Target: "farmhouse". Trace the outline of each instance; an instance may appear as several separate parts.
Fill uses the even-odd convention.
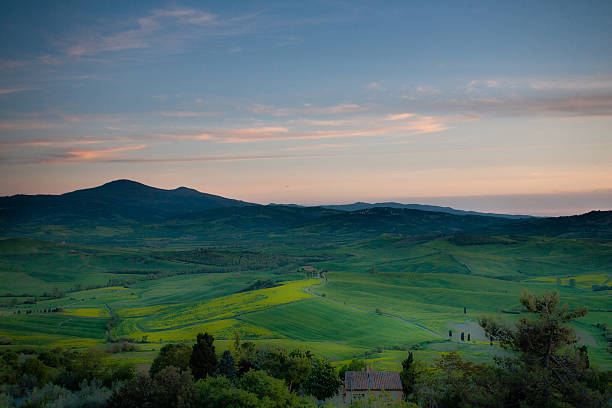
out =
[[[403,398],[402,386],[399,373],[395,371],[373,371],[369,366],[367,370],[357,371],[347,371],[345,374],[344,386],[342,391],[345,405],[349,405],[354,401],[365,399],[372,397],[378,399],[382,395],[386,395],[390,398],[400,400]]]

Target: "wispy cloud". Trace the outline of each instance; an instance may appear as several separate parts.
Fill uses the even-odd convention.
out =
[[[293,108],[282,108],[266,105],[256,105],[251,108],[251,112],[258,114],[265,114],[273,116],[309,115],[331,115],[355,113],[365,111],[367,108],[358,104],[350,103],[341,104],[323,107],[315,106],[306,103],[303,107]]]
[[[234,130],[228,129],[217,135],[222,143],[243,143],[282,140],[298,140],[344,138],[385,135],[395,134],[410,135],[443,131],[449,129],[450,118],[429,116],[423,116],[408,114],[401,114],[393,125],[385,124],[389,119],[389,117],[379,118],[371,118],[368,120],[369,126],[342,130],[334,130],[290,131],[289,129],[281,131],[269,132],[270,131],[252,132],[246,133],[239,129]]]
[[[338,119],[336,120],[326,120],[304,119],[296,119],[287,121],[287,124],[294,125],[321,126],[328,126],[333,127],[344,126],[349,124],[353,121],[349,120]]]
[[[336,149],[349,147],[351,145],[345,144],[314,144],[316,145],[298,146],[292,146],[283,148],[283,150],[288,151],[302,151],[323,150]]]
[[[111,138],[103,139],[99,138],[95,139],[91,138],[81,138],[77,139],[73,138],[54,138],[42,139],[20,140],[6,140],[0,141],[0,146],[16,147],[39,146],[50,146],[57,147],[79,145],[106,144],[104,143],[124,143],[134,141],[130,138],[118,137],[116,138]]]
[[[246,26],[244,22],[249,16],[225,19],[213,14],[193,8],[170,8],[166,9],[157,9],[144,16],[133,20],[128,23],[133,27],[112,33],[96,28],[91,29],[79,39],[66,40],[65,55],[72,57],[92,56],[100,53],[144,49],[159,48],[177,50],[186,41],[200,39],[204,36],[234,35],[245,32]]]
[[[74,164],[86,162],[95,163],[177,163],[200,162],[226,162],[249,161],[272,160],[287,160],[338,157],[340,154],[313,154],[305,155],[285,154],[269,155],[265,154],[257,155],[229,155],[225,154],[194,156],[186,156],[172,157],[168,156],[154,157],[138,157],[114,156],[114,153],[127,150],[112,149],[112,152],[105,149],[104,153],[91,153],[94,151],[89,151],[84,155],[79,152],[68,152],[53,158],[49,158],[35,161],[36,164]]]
[[[417,92],[403,97],[409,109],[420,112],[447,112],[453,114],[512,117],[519,116],[612,116],[612,75],[595,75],[593,76],[553,78],[495,78],[475,79],[451,92],[441,93],[420,92],[427,89],[417,88]]]
[[[378,82],[371,82],[366,85],[366,89],[368,90],[372,90],[379,91],[383,89],[380,83]]]
[[[69,150],[52,158],[41,159],[38,163],[43,164],[63,164],[84,162],[93,161],[98,161],[102,159],[107,159],[111,156],[117,153],[129,151],[133,151],[145,149],[148,146],[144,144],[132,145],[105,149],[89,150]]]
[[[393,121],[406,119],[411,118],[415,116],[413,113],[402,113],[400,114],[394,114],[387,116],[387,119]]]
[[[209,112],[187,111],[168,111],[166,112],[162,112],[161,115],[166,117],[187,118],[193,118],[207,116],[215,115],[216,113]]]
[[[55,127],[55,124],[50,122],[34,119],[25,119],[21,120],[0,120],[0,131],[25,130],[34,130],[47,129]]]
[[[9,94],[21,92],[31,90],[31,88],[11,88],[7,89],[0,89],[0,95],[4,95]]]
[[[214,136],[208,133],[201,133],[199,134],[188,135],[166,134],[160,134],[152,136],[146,138],[161,140],[186,141],[198,141],[215,140]]]

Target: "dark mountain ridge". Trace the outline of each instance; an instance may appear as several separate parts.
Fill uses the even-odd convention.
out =
[[[526,215],[501,214],[497,213],[487,213],[455,209],[451,207],[417,204],[406,204],[395,202],[369,203],[364,202],[356,202],[351,204],[335,205],[325,205],[321,207],[344,211],[355,211],[367,209],[384,207],[391,208],[396,208],[417,210],[424,211],[447,213],[457,215],[478,215],[514,219],[537,218],[532,216]]]
[[[116,180],[97,187],[79,190],[59,195],[18,195],[0,198],[0,218],[4,223],[25,222],[37,222],[50,224],[79,223],[97,223],[101,224],[160,221],[173,215],[209,209],[255,205],[250,203],[199,192],[185,187],[169,190],[159,189],[129,180]]]
[[[338,239],[343,241],[372,238],[385,233],[403,236],[436,236],[466,233],[477,235],[531,235],[556,237],[612,239],[612,211],[599,211],[572,217],[542,218],[518,218],[456,210],[457,214],[433,210],[439,207],[418,205],[418,209],[406,208],[412,205],[387,206],[383,203],[353,211],[341,210],[333,206],[311,207],[272,205],[260,205],[204,193],[184,187],[170,190],[159,189],[128,180],[117,180],[98,187],[80,190],[60,195],[19,195],[0,198],[0,236],[41,236],[44,226],[61,226],[79,234],[84,243],[92,233],[91,227],[129,225],[132,232],[108,238],[109,242],[118,242],[122,239],[131,242],[139,242],[146,238],[181,239],[188,237],[204,242],[242,239],[246,236],[253,240],[304,240],[328,242]],[[62,232],[54,238],[52,229],[45,229],[44,234],[50,234],[49,239],[63,239]]]

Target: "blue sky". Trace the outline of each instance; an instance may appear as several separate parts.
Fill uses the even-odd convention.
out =
[[[451,205],[470,209],[557,215],[612,207],[612,5],[609,1],[567,2],[375,2],[371,1],[253,2],[26,1],[1,3],[0,12],[0,194],[65,192],[124,177],[167,189],[185,185],[204,191],[257,202],[296,202],[305,204],[391,200]]]

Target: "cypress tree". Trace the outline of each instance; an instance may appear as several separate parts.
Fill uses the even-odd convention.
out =
[[[209,375],[214,375],[217,364],[217,359],[213,342],[215,338],[207,333],[197,335],[197,340],[193,347],[189,364],[193,375],[196,380],[200,379],[204,379]]]
[[[226,350],[223,354],[219,362],[218,368],[217,370],[218,374],[222,375],[230,379],[235,379],[237,374],[236,371],[236,365],[235,360],[230,351]]]

